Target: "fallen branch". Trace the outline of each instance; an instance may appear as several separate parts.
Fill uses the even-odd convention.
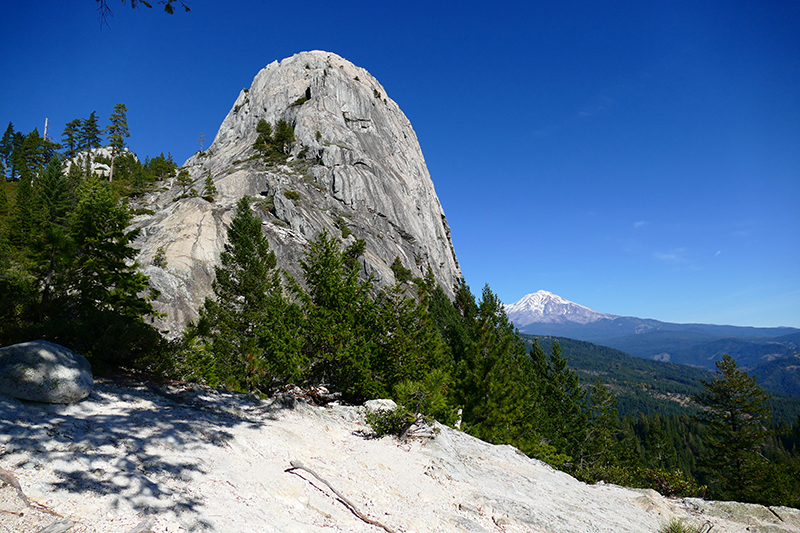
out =
[[[328,487],[336,496],[353,514],[366,523],[383,528],[388,533],[396,533],[396,532],[383,524],[370,518],[356,508],[355,505],[334,488],[329,482],[307,467],[300,462],[295,460],[290,461],[291,468],[287,469],[287,472],[295,470],[304,470],[313,476]]]
[[[32,508],[46,512],[55,516],[62,516],[45,506],[36,502],[31,502],[24,493],[19,482],[13,474],[7,470],[0,468],[0,482],[10,485],[11,487],[15,489],[19,497],[24,503],[26,507]]]

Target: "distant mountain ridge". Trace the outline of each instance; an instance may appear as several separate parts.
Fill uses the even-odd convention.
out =
[[[775,389],[791,394],[800,394],[800,329],[785,327],[765,328],[704,324],[682,324],[663,322],[656,320],[606,314],[575,303],[547,291],[538,291],[506,306],[507,315],[522,333],[538,336],[564,337],[607,346],[641,358],[669,362],[715,370],[715,363],[725,354],[731,355],[742,368],[771,383]]]

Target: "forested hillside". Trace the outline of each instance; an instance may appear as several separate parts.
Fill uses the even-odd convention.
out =
[[[703,391],[703,382],[711,379],[713,372],[680,364],[641,359],[615,349],[583,341],[559,337],[537,337],[526,334],[520,334],[530,347],[536,338],[544,349],[548,349],[554,343],[559,343],[570,367],[574,369],[585,384],[599,379],[616,393],[618,411],[621,416],[644,414],[652,415],[657,413],[661,415],[695,414],[699,406],[691,399]],[[774,380],[793,378],[777,370],[782,367],[783,361],[775,361],[775,372],[769,375],[770,382],[759,377],[759,383],[773,395],[769,403],[776,423],[784,420],[790,423],[800,415],[800,396],[775,392],[771,385]]]
[[[477,298],[463,280],[450,300],[431,274],[416,277],[398,260],[391,265],[395,283],[381,286],[363,272],[364,242],[356,237],[347,243],[323,231],[305,248],[297,278],[279,269],[250,197],[241,198],[228,228],[225,249],[216,268],[213,291],[182,338],[168,343],[150,323],[153,313],[148,279],[133,265],[135,230],[130,230],[131,200],[153,187],[186,187],[169,156],[141,161],[123,149],[127,128],[123,106],[117,106],[105,129],[108,172],[97,170],[97,148],[104,143],[94,115],[65,127],[63,147],[40,137],[36,131],[19,135],[10,124],[0,150],[5,175],[0,200],[0,345],[43,337],[87,355],[97,373],[129,369],[157,378],[190,379],[217,387],[269,395],[289,385],[327,389],[330,396],[354,403],[377,397],[393,397],[403,408],[372,423],[383,431],[400,433],[416,417],[434,417],[490,442],[508,444],[590,483],[601,479],[632,486],[652,487],[666,494],[690,494],[775,504],[800,505],[800,420],[773,425],[767,395],[727,357],[713,376],[690,376],[675,367],[660,377],[644,366],[622,373],[607,385],[597,378],[624,367],[622,359],[595,368],[584,357],[583,380],[568,362],[589,348],[576,344],[526,342],[506,317],[502,303],[487,285]],[[699,405],[698,415],[650,412],[643,402],[634,417],[636,394],[625,407],[630,416],[619,417],[618,403],[634,380],[646,398],[660,386]],[[721,467],[720,448],[736,451],[734,465]],[[214,190],[186,192],[213,202]],[[732,405],[731,395],[747,401]]]

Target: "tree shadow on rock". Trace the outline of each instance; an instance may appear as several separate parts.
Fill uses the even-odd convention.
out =
[[[148,383],[99,380],[89,398],[72,405],[48,405],[0,397],[0,459],[14,469],[50,470],[55,477],[44,476],[39,489],[109,497],[108,504],[115,508],[128,506],[145,515],[168,513],[193,522],[192,529],[213,529],[212,524],[198,518],[205,498],[192,486],[196,477],[210,473],[212,466],[206,461],[209,447],[226,447],[234,437],[233,429],[239,427],[257,428],[276,418],[276,411],[283,408],[278,402],[265,402],[247,395],[197,388],[179,393],[170,392]]]

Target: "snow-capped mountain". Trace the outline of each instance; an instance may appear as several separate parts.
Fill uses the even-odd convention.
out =
[[[506,305],[505,309],[508,317],[517,327],[521,328],[534,323],[561,324],[567,323],[586,324],[605,319],[612,320],[619,317],[612,315],[598,312],[584,306],[574,303],[548,291],[541,290],[535,293],[528,294],[515,303]]]

